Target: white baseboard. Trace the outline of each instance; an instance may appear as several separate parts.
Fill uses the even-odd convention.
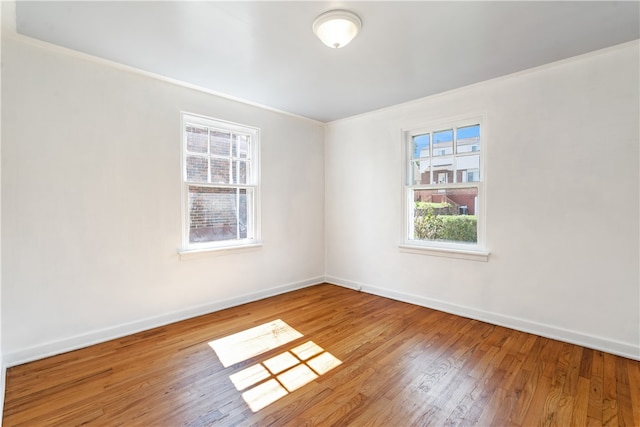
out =
[[[2,426],[2,417],[4,406],[5,395],[6,385],[6,375],[7,367],[2,357],[0,355],[0,427]]]
[[[140,320],[82,334],[7,353],[3,355],[4,361],[3,368],[10,367],[85,347],[165,325],[258,300],[322,283],[324,282],[324,277],[321,276],[291,283],[249,294],[243,295],[226,300],[209,302],[205,304]]]
[[[258,300],[311,286],[325,282],[344,287],[453,314],[478,320],[602,351],[640,361],[640,348],[631,344],[569,330],[528,320],[449,303],[443,301],[373,286],[363,283],[332,276],[320,276],[220,301],[216,301],[182,310],[111,327],[7,353],[0,360],[0,396],[3,396],[6,378],[6,369],[10,367],[129,335],[146,330]]]
[[[332,276],[325,276],[325,281],[332,284],[396,300],[437,310],[517,330],[601,351],[640,361],[640,347],[635,345],[606,338],[587,334],[519,318],[450,303],[443,301],[420,296],[372,286],[362,283]]]

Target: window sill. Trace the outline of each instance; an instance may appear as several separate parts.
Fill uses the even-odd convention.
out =
[[[486,251],[467,250],[461,249],[442,248],[407,245],[400,245],[400,251],[403,252],[424,255],[436,256],[470,260],[484,262],[488,261],[490,253]]]
[[[232,253],[236,253],[252,251],[259,249],[263,246],[263,243],[255,243],[243,245],[210,248],[194,249],[180,249],[177,251],[181,260],[185,260],[207,256],[227,255]]]

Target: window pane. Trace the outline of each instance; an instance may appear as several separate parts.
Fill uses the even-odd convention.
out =
[[[480,125],[474,125],[457,129],[457,153],[475,152],[480,150]]]
[[[248,213],[250,208],[249,208],[251,201],[252,190],[246,189],[238,189],[238,205],[237,209],[238,215],[238,238],[243,239],[248,237],[248,223],[249,217]]]
[[[227,159],[211,158],[211,183],[222,184],[220,183],[226,184],[230,183],[230,160]]]
[[[433,145],[432,149],[434,157],[439,156],[449,155],[453,154],[453,130],[444,130],[446,131],[435,132],[433,135]]]
[[[432,160],[433,174],[433,180],[432,184],[445,184],[454,182],[453,178],[453,159],[452,155],[447,157],[437,157]]]
[[[186,163],[187,181],[194,182],[208,182],[208,159],[205,157],[191,156],[187,156]]]
[[[212,129],[211,132],[211,155],[229,156],[231,152],[230,150],[231,144],[231,135],[230,133]]]
[[[249,150],[249,136],[245,135],[234,135],[233,142],[233,150],[232,155],[239,158],[246,159],[248,158]]]
[[[412,239],[417,240],[444,241],[462,243],[477,243],[477,219],[476,214],[478,207],[478,197],[477,188],[459,188],[453,189],[437,190],[433,189],[425,190],[414,190],[413,195],[414,205],[413,232]]]
[[[208,137],[208,132],[207,128],[198,127],[191,125],[186,126],[187,147],[187,151],[195,153],[207,153]]]
[[[415,159],[420,158],[429,157],[430,134],[426,134],[422,135],[412,136],[412,158]]]
[[[208,242],[246,238],[248,234],[247,226],[249,201],[247,197],[253,194],[250,190],[233,188],[216,188],[189,186],[189,214],[190,218],[189,231],[189,243],[195,243]]]
[[[457,174],[458,182],[480,182],[479,166],[480,167],[480,155],[470,155],[468,156],[457,156],[456,160],[457,164]]]
[[[430,159],[423,159],[421,160],[415,160],[411,162],[411,170],[410,183],[411,185],[426,184],[430,183]]]
[[[246,184],[247,180],[248,162],[244,161],[233,161],[233,184]]]

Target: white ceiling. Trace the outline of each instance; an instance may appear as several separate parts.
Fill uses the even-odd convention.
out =
[[[185,1],[137,2],[96,2],[18,1],[16,5],[16,28],[19,33],[260,104],[324,122],[330,121],[396,104],[640,38],[640,2],[574,2],[437,2],[433,1],[341,2],[190,2]],[[362,31],[349,45],[341,49],[328,49],[313,35],[311,28],[314,19],[321,13],[336,8],[350,9],[364,21]]]

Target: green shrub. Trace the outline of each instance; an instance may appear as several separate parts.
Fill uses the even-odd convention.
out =
[[[434,202],[426,202],[416,201],[415,204],[415,208],[419,210],[424,209],[432,208],[436,209],[441,208],[447,208],[451,206],[449,203],[445,202],[436,203]]]
[[[475,216],[467,215],[448,215],[440,217],[443,218],[443,228],[438,238],[442,240],[464,242],[470,242],[477,243],[477,219]]]
[[[470,215],[439,215],[435,214],[433,208],[428,207],[426,215],[416,216],[414,222],[415,238],[422,240],[436,240],[460,242],[477,242],[477,220],[476,216]]]
[[[441,216],[434,214],[434,209],[428,206],[426,215],[416,216],[414,220],[415,239],[426,240],[434,240],[438,238],[444,226],[444,222]]]

